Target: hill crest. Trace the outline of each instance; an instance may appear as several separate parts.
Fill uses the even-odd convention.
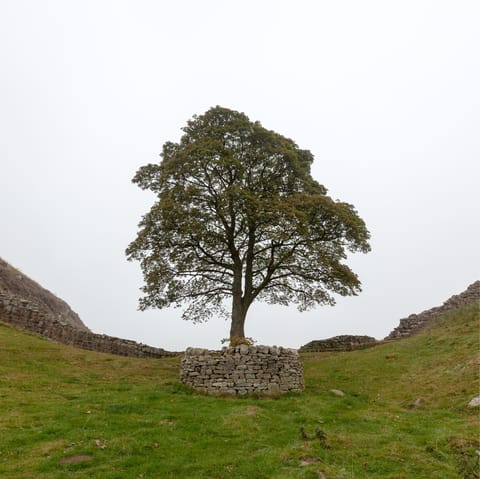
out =
[[[67,324],[81,331],[91,331],[82,321],[79,316],[66,302],[59,298],[23,273],[19,270],[0,258],[0,292],[21,298],[36,306],[47,313],[56,317],[59,322]]]

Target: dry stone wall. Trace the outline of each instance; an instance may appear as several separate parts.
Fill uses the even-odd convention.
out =
[[[315,352],[338,351],[349,351],[368,348],[378,344],[378,342],[375,338],[368,336],[345,335],[342,335],[322,340],[314,340],[306,344],[299,349],[300,352]]]
[[[51,292],[47,290],[17,269],[0,258],[0,291],[34,303],[37,307],[59,319],[61,322],[69,324],[77,329],[90,331],[81,320],[77,313],[74,312],[66,302],[57,297]]]
[[[453,296],[446,301],[441,306],[433,308],[418,314],[413,314],[405,318],[400,320],[399,326],[394,329],[384,340],[378,341],[375,338],[367,336],[357,336],[343,335],[321,340],[314,340],[306,344],[299,349],[300,352],[317,352],[340,351],[348,351],[368,348],[380,344],[386,341],[396,340],[408,337],[420,331],[427,325],[441,315],[447,313],[472,302],[480,300],[480,281],[476,281],[469,286],[464,292]]]
[[[469,303],[480,300],[480,281],[476,281],[469,286],[464,292],[453,296],[446,301],[441,306],[430,309],[418,314],[413,314],[400,320],[399,326],[394,329],[385,339],[386,341],[399,339],[410,336],[420,331],[428,324],[439,316],[454,310]]]
[[[133,357],[161,358],[178,354],[133,341],[100,334],[93,333],[88,330],[79,329],[64,321],[60,316],[56,316],[42,309],[37,305],[29,301],[6,292],[0,291],[0,320],[26,330],[34,332],[52,340],[84,349]]]
[[[188,348],[183,357],[181,364],[180,380],[185,384],[191,386],[200,391],[210,394],[221,394],[242,395],[254,393],[267,394],[284,393],[290,391],[300,391],[304,390],[303,367],[296,350],[279,347],[241,345],[234,348],[224,348],[220,351],[213,351],[205,349]]]

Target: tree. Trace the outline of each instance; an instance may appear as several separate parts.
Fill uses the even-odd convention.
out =
[[[285,305],[296,303],[301,312],[318,304],[335,304],[332,294],[353,295],[360,291],[360,280],[343,261],[347,252],[369,252],[369,232],[352,205],[332,200],[327,194],[326,188],[313,179],[310,172],[313,156],[309,151],[300,149],[293,141],[265,128],[258,122],[251,122],[245,114],[217,106],[189,120],[179,143],[168,142],[164,144],[160,164],[149,164],[139,169],[132,181],[142,189],[154,191],[157,198],[150,210],[141,220],[137,237],[126,250],[127,258],[140,261],[145,283],[139,309],[189,305],[183,314],[183,318],[195,321],[207,320],[212,314],[227,314],[224,308],[225,300],[231,298],[231,321],[230,338],[244,338],[244,322],[253,300],[262,300],[268,303]]]

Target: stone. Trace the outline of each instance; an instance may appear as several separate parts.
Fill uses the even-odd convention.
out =
[[[338,397],[344,397],[345,395],[346,394],[342,391],[337,389],[331,389],[330,392],[334,395]]]
[[[249,350],[249,349],[248,345],[242,344],[239,346],[239,350],[240,354],[244,355],[248,354]]]
[[[269,383],[268,386],[268,393],[271,394],[277,394],[280,392],[280,388],[278,384],[276,383]]]
[[[469,401],[468,406],[469,407],[479,407],[480,405],[480,396],[476,396]]]

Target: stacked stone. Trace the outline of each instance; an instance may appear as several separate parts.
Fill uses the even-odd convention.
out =
[[[234,348],[224,348],[220,351],[214,351],[196,348],[188,348],[183,357],[181,364],[180,380],[185,384],[191,386],[200,391],[210,394],[221,394],[242,395],[254,393],[267,394],[284,393],[290,391],[300,391],[304,390],[303,367],[296,350],[273,346],[253,346],[241,345]]]
[[[385,338],[386,341],[402,339],[403,338],[408,337],[423,329],[433,318],[434,316],[424,312],[419,315],[415,314],[411,314],[406,318],[401,319],[398,326]]]
[[[138,357],[161,358],[178,354],[160,348],[156,348],[129,340],[93,333],[88,330],[80,329],[73,326],[60,316],[55,316],[48,312],[41,309],[29,301],[6,292],[0,292],[0,320],[21,328],[41,335],[46,338],[65,344],[89,350],[132,357]]]
[[[378,342],[375,338],[368,336],[346,335],[340,335],[331,338],[320,340],[314,340],[306,344],[299,349],[300,352],[318,352],[341,351],[349,351],[368,348],[376,345]]]
[[[31,302],[35,304],[39,309],[47,313],[56,317],[61,318],[61,321],[81,330],[89,330],[79,317],[70,307],[67,303],[59,298],[19,271],[14,268],[0,257],[0,292],[7,293]]]
[[[467,288],[463,293],[453,296],[446,301],[441,306],[430,309],[418,314],[413,314],[400,320],[399,326],[392,331],[384,340],[395,340],[408,337],[420,331],[429,323],[441,315],[457,309],[462,306],[480,300],[480,281],[476,281]]]

